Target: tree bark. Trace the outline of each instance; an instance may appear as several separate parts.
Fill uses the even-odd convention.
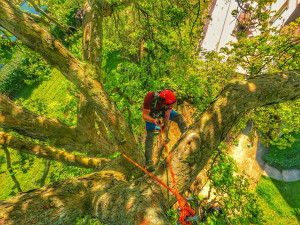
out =
[[[168,199],[168,190],[162,187],[155,181],[147,176],[142,177],[126,183],[124,178],[117,177],[119,173],[109,172],[99,172],[81,178],[71,179],[54,184],[45,188],[21,194],[8,200],[0,202],[0,223],[13,224],[29,224],[33,221],[45,224],[55,220],[57,224],[71,223],[76,215],[92,215],[109,224],[169,224],[166,217],[166,210],[174,203],[175,198]],[[189,187],[199,172],[204,168],[214,151],[225,137],[227,133],[242,116],[250,110],[256,107],[266,106],[300,98],[300,70],[294,71],[263,75],[251,78],[247,81],[233,81],[227,85],[215,100],[209,106],[196,123],[189,127],[170,153],[173,169],[176,175],[178,189],[181,193]],[[154,173],[164,182],[167,183],[167,164],[165,160]],[[19,216],[23,212],[23,217]]]
[[[76,222],[76,218],[81,215],[91,214],[92,208],[91,203],[99,200],[104,193],[111,188],[117,185],[123,184],[125,182],[124,178],[121,174],[113,172],[98,172],[79,178],[73,178],[63,181],[57,182],[49,186],[23,193],[9,199],[0,202],[0,224],[17,224],[21,225],[34,224],[73,224]]]
[[[85,6],[83,12],[84,15],[83,20],[83,49],[82,56],[83,60],[95,65],[97,72],[97,80],[101,83],[101,74],[102,52],[102,35],[103,37],[102,24],[103,19],[102,10],[102,6],[101,9],[98,3],[94,0],[90,1],[86,1]],[[85,134],[83,135],[88,136],[97,139],[97,131],[95,125],[96,121],[96,117],[94,108],[87,100],[83,94],[80,94],[80,100],[78,108],[77,121],[77,125],[76,129]]]
[[[105,165],[109,160],[104,158],[94,158],[84,157],[76,155],[62,151],[54,149],[48,146],[42,146],[13,136],[4,132],[0,132],[0,144],[3,144],[12,148],[29,154],[34,155],[39,158],[43,158],[57,161],[62,162],[68,165],[73,166],[88,168],[99,169]]]
[[[99,148],[104,156],[111,155],[116,146],[112,147],[112,142],[105,136],[99,136],[95,139],[96,133],[91,136],[83,134],[81,130],[75,128],[69,127],[58,120],[41,116],[30,111],[16,104],[4,96],[0,94],[0,127],[13,130],[25,136],[37,139],[43,141],[48,141],[49,145],[59,148],[63,148],[69,151],[73,151],[94,153],[95,155],[100,153]]]
[[[94,65],[83,63],[81,62],[74,56],[59,42],[48,32],[41,27],[8,0],[0,0],[0,25],[8,30],[18,38],[26,45],[43,56],[47,62],[55,67],[62,72],[63,75],[77,86],[77,87],[92,105],[97,113],[104,121],[114,140],[119,147],[119,150],[130,156],[139,162],[142,162],[142,157],[133,150],[137,148],[135,140],[131,131],[123,116],[107,93],[102,83],[97,81],[97,70]]]

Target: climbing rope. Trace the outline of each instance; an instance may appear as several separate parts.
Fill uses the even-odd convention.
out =
[[[182,225],[192,225],[193,221],[197,220],[198,216],[195,216],[195,212],[190,206],[184,198],[179,194],[178,189],[176,184],[175,175],[173,171],[172,167],[167,148],[163,135],[161,125],[160,127],[160,131],[163,142],[166,152],[166,154],[171,174],[172,180],[174,187],[174,189],[171,188],[166,184],[151,173],[142,167],[137,163],[121,152],[121,155],[131,162],[146,173],[147,174],[154,179],[163,186],[176,196],[179,206],[180,214],[179,219],[179,223]]]
[[[186,221],[186,217],[193,217],[195,216],[195,212],[190,206],[184,198],[179,194],[175,178],[175,176],[171,163],[169,156],[168,150],[164,139],[163,137],[163,133],[161,125],[159,125],[160,127],[160,131],[164,146],[164,147],[166,151],[166,155],[169,166],[170,171],[175,191],[175,195],[177,199],[181,213],[180,214],[179,221],[181,225],[190,225],[193,223],[190,221]]]

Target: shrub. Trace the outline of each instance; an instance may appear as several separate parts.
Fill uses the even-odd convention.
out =
[[[51,67],[45,63],[45,62],[39,55],[34,53],[26,49],[16,53],[10,61],[10,62],[5,65],[0,72],[0,93],[11,96],[18,92],[20,89],[25,87],[25,85],[33,85],[38,83],[46,79],[51,70]],[[30,57],[27,56],[30,55]]]
[[[266,155],[262,158],[271,165],[279,169],[295,169],[299,167],[300,165],[300,134],[293,133],[292,136],[297,139],[291,146],[284,149],[281,149],[276,146],[271,146],[270,150],[268,151],[267,155]]]
[[[22,69],[22,65],[25,60],[26,59],[21,56],[21,54],[17,54],[16,57],[13,58],[9,64],[7,64],[1,69],[0,74],[0,93],[8,95],[12,94],[21,88],[25,85],[24,80],[26,77],[26,75]]]

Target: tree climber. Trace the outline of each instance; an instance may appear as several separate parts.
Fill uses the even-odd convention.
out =
[[[155,168],[152,161],[152,156],[153,144],[155,133],[156,127],[160,125],[160,118],[164,118],[163,119],[162,133],[166,129],[168,124],[169,120],[176,122],[182,134],[188,128],[182,116],[178,113],[172,109],[173,106],[176,100],[174,93],[169,89],[164,89],[166,90],[154,92],[154,91],[148,93],[145,97],[143,105],[143,118],[146,122],[146,129],[147,133],[145,143],[145,159],[146,157],[145,167],[149,172],[154,171]]]

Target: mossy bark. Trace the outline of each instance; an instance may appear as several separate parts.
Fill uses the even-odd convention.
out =
[[[105,158],[96,158],[84,157],[76,155],[63,151],[52,148],[48,146],[43,145],[39,145],[23,139],[14,136],[4,132],[0,132],[0,143],[11,148],[33,155],[39,158],[43,158],[57,161],[62,162],[68,165],[73,166],[88,168],[99,169],[105,165],[109,160]]]

